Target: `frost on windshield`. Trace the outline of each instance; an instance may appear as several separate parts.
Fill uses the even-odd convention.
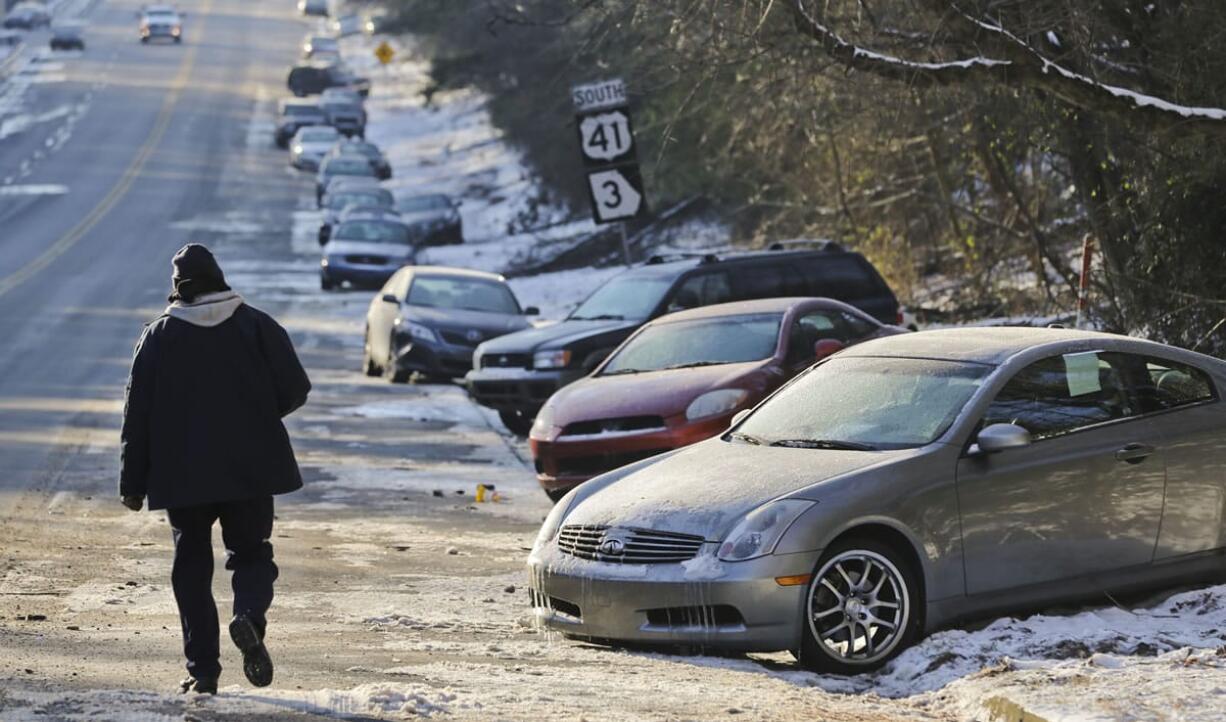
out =
[[[602,375],[640,371],[651,371],[700,365],[740,363],[766,359],[772,356],[776,347],[781,316],[776,313],[657,325],[646,329],[610,360]]]
[[[932,442],[948,428],[991,368],[983,365],[919,359],[879,358],[837,358],[817,367],[773,398],[742,424],[738,431],[769,443],[784,441],[830,441],[864,445],[877,449],[914,447]]]

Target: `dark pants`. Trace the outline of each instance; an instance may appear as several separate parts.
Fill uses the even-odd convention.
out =
[[[220,674],[218,613],[212,594],[212,579],[214,567],[211,533],[214,522],[220,520],[227,558],[225,568],[232,571],[233,614],[247,614],[262,635],[265,627],[265,616],[273,597],[273,584],[278,575],[270,541],[273,523],[273,498],[269,496],[255,499],[167,510],[175,545],[172,584],[180,615],[188,671],[194,678],[215,678]]]

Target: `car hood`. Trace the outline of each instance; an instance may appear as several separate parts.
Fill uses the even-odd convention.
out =
[[[754,362],[658,371],[645,373],[585,378],[561,389],[550,399],[549,404],[553,411],[553,425],[563,427],[575,422],[632,416],[671,416],[682,413],[696,397],[709,390],[734,386],[742,377],[763,367],[768,362]]]
[[[480,331],[486,336],[499,336],[529,327],[529,321],[522,315],[495,313],[457,309],[445,309],[405,305],[401,315],[407,319],[433,328],[454,329],[475,329]]]
[[[378,243],[342,240],[333,240],[322,247],[324,256],[352,254],[373,255],[390,257],[403,256],[412,256],[416,248],[411,245],[404,245],[388,243]]]
[[[641,528],[703,536],[708,541],[721,541],[748,512],[769,501],[805,489],[804,498],[818,499],[823,483],[869,466],[910,456],[907,452],[869,452],[760,447],[715,438],[682,449],[645,466],[640,466],[620,478],[617,471],[587,483],[603,487],[582,499],[566,517],[565,523]]]
[[[543,347],[560,348],[573,341],[607,332],[633,329],[640,325],[640,321],[605,320],[595,321],[566,320],[547,326],[529,329],[495,340],[483,345],[483,353],[523,353],[533,351]]]

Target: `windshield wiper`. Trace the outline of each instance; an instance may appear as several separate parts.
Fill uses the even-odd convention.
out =
[[[764,440],[754,435],[739,431],[735,431],[728,434],[730,438],[741,440],[754,445],[764,445]]]
[[[772,442],[770,446],[780,447],[833,450],[872,451],[877,450],[876,446],[857,442],[823,439],[785,439]]]
[[[697,361],[672,365],[664,367],[660,370],[668,370],[709,366],[716,365],[723,365],[727,362],[717,361]]]
[[[615,314],[599,314],[599,315],[587,317],[573,316],[568,320],[624,320],[624,316]]]
[[[642,373],[646,370],[634,368],[625,368],[601,373],[600,376],[606,376],[625,375]]]

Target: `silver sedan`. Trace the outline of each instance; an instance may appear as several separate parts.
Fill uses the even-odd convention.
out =
[[[574,638],[748,651],[791,650],[811,669],[847,674],[876,668],[926,633],[968,618],[1221,575],[1226,540],[1226,412],[1219,398],[1226,382],[1226,363],[1200,354],[1122,336],[1056,329],[999,328],[934,331],[870,341],[834,355],[775,393],[720,437],[620,469],[575,488],[547,517],[528,560],[535,616],[544,625]]]

